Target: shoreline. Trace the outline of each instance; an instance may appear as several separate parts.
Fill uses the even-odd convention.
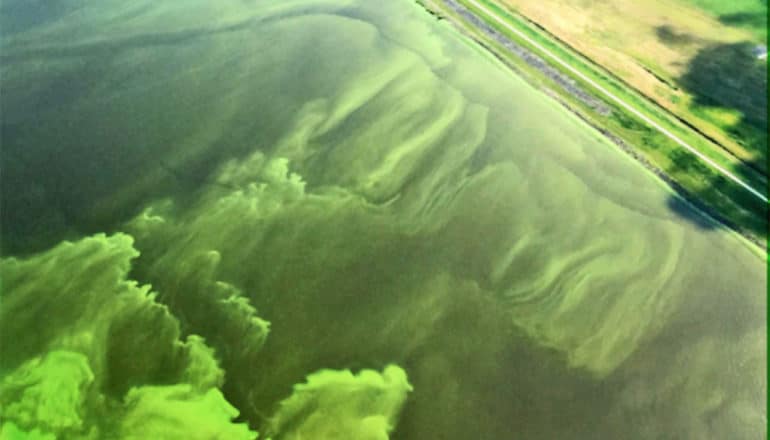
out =
[[[729,229],[756,247],[762,257],[767,255],[766,245],[761,238],[723,216],[715,209],[678,183],[662,169],[652,163],[632,146],[606,128],[595,122],[560,97],[558,93],[551,88],[539,84],[498,53],[485,42],[456,22],[453,17],[445,15],[435,4],[435,0],[416,0],[417,4],[438,20],[446,20],[463,35],[469,38],[506,67],[523,79],[533,87],[547,95],[598,133],[653,174],[702,216],[722,227]],[[515,47],[513,54],[519,56],[528,64],[560,85],[564,84],[566,75],[556,71],[547,64],[529,60],[543,61],[540,57],[507,38],[507,43],[497,41],[506,48],[510,45]],[[463,16],[472,13],[452,0],[436,0]],[[586,92],[581,87],[578,94],[574,94],[571,87],[563,87],[564,91],[579,100],[583,99]],[[473,22],[481,20],[473,14]],[[490,34],[490,38],[497,39]],[[572,81],[570,77],[566,81]]]

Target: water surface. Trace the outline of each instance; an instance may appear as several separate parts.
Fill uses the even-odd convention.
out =
[[[733,235],[700,216],[630,158],[456,32],[409,1],[193,1],[181,2],[62,0],[53,8],[35,8],[35,2],[5,1],[2,22],[18,23],[3,30],[2,74],[2,291],[0,363],[3,434],[45,438],[240,438],[321,438],[734,439],[762,437],[766,421],[766,278],[763,261]]]

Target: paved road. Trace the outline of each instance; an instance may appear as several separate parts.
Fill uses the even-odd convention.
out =
[[[482,11],[490,18],[504,27],[537,49],[544,55],[560,65],[608,98],[639,118],[658,131],[698,157],[701,160],[763,201],[768,203],[768,199],[763,192],[758,191],[718,164],[648,117],[643,114],[609,91],[576,69],[544,47],[514,27],[482,4],[475,0],[465,0],[470,4]]]

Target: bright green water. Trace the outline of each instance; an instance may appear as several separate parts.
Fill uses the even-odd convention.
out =
[[[763,262],[729,233],[698,217],[632,160],[410,1],[167,1],[69,0],[51,7],[19,0],[3,3],[2,95],[2,300],[0,311],[0,438],[223,438],[327,439],[505,439],[736,439],[761,437],[766,423],[766,279]]]

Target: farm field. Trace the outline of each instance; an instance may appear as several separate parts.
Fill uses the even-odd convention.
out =
[[[766,44],[766,25],[767,3],[760,0],[725,1],[693,0],[668,1],[662,0],[614,0],[603,2],[552,0],[539,1],[521,0],[501,0],[503,4],[510,6],[598,64],[604,67],[659,104],[696,127],[739,158],[767,174],[767,61],[757,60],[753,49]]]

